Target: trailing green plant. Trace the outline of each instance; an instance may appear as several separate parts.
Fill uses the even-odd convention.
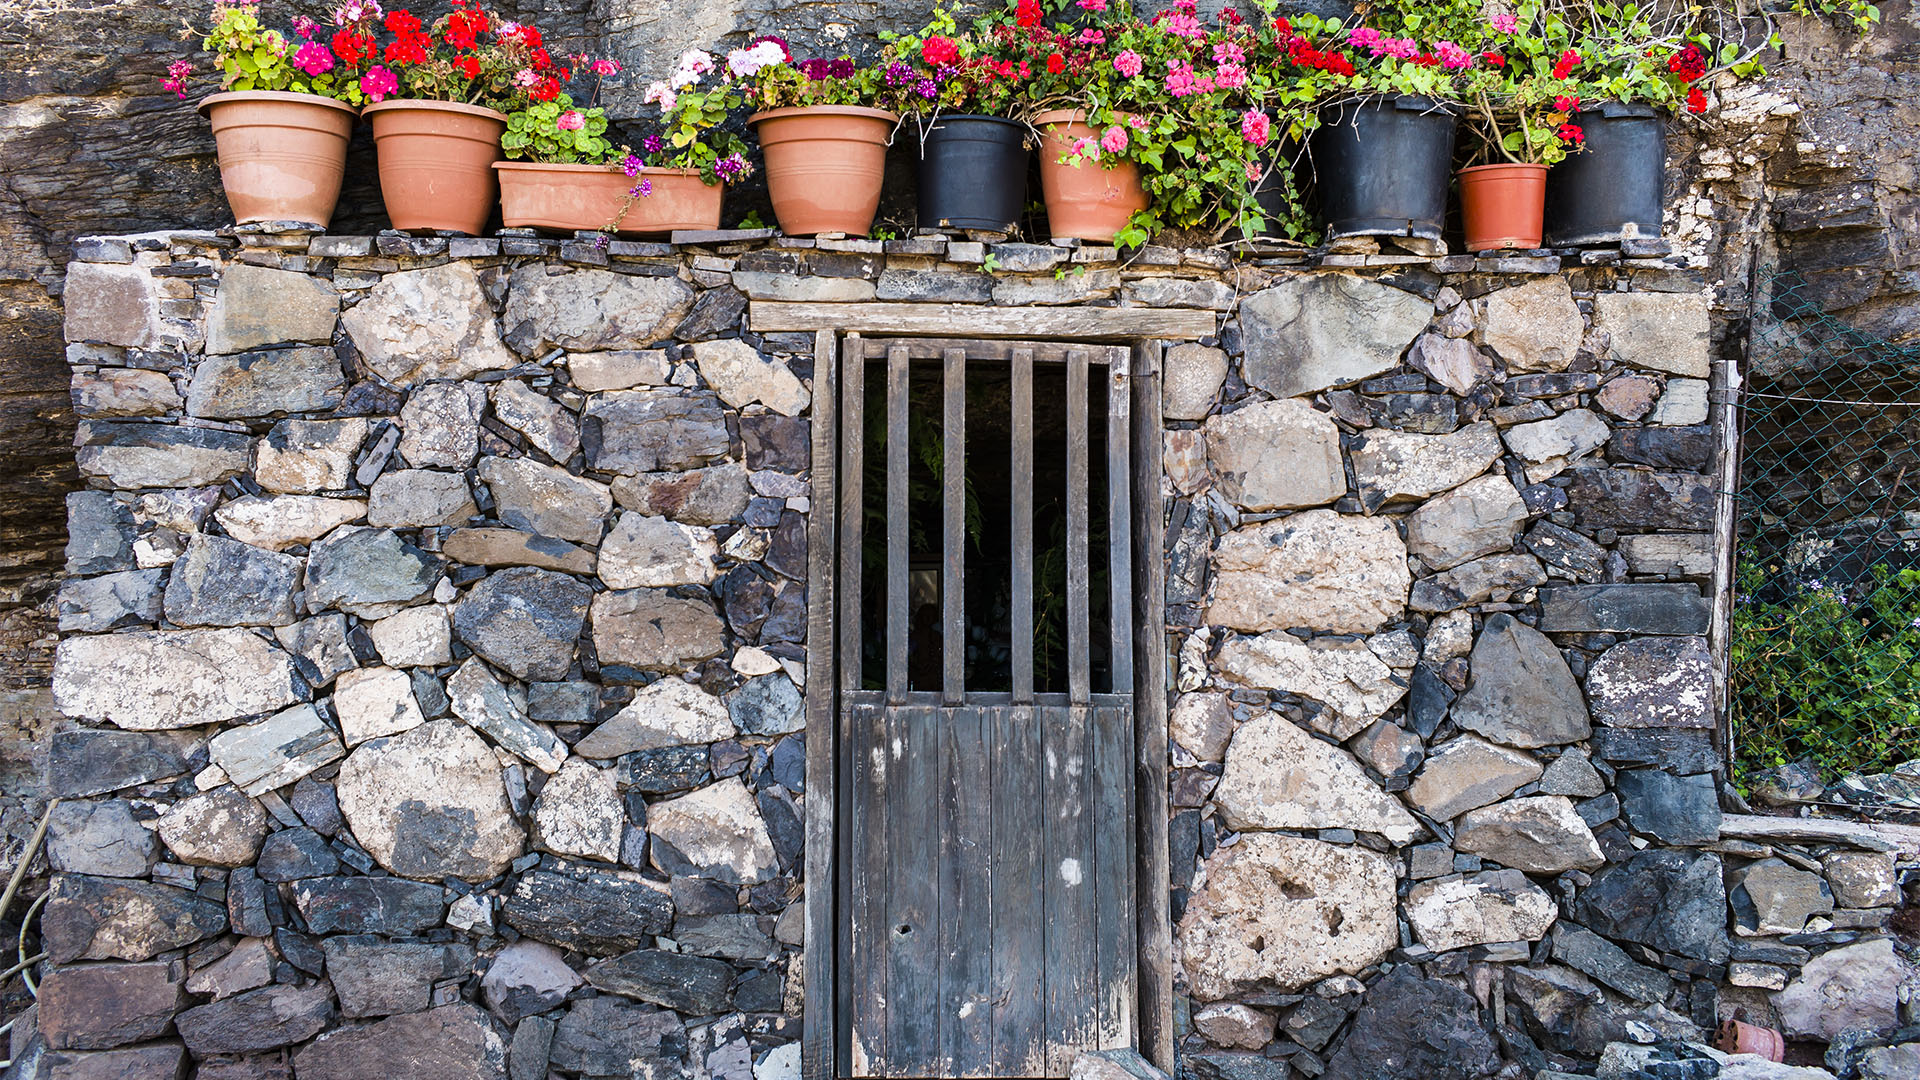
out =
[[[292,38],[264,25],[259,18],[259,4],[219,1],[214,6],[211,26],[203,36],[202,47],[212,54],[220,75],[220,91],[271,91],[310,94],[360,105],[368,99],[361,86],[361,77],[377,58],[373,45],[379,7],[362,2],[348,2],[333,9],[332,45],[328,43],[328,27],[306,16],[296,16],[292,21]],[[192,61],[181,59],[170,64],[163,87],[184,99],[193,73]]]
[[[1850,596],[1843,588],[1816,580],[1785,585],[1778,569],[1743,551],[1730,627],[1731,705],[1742,775],[1807,759],[1835,773],[1878,772],[1920,756],[1920,570],[1880,568]]]

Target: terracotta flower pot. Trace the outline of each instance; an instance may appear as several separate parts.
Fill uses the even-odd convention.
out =
[[[1716,1033],[1714,1047],[1727,1054],[1755,1054],[1775,1063],[1784,1061],[1786,1045],[1782,1034],[1776,1030],[1746,1023],[1737,1019],[1728,1019],[1721,1024]]]
[[[1141,183],[1137,164],[1125,160],[1109,168],[1100,162],[1088,161],[1075,165],[1060,162],[1078,138],[1098,138],[1098,131],[1085,122],[1084,110],[1048,110],[1033,119],[1044,135],[1040,153],[1041,180],[1051,235],[1056,238],[1072,238],[1099,243],[1109,243],[1135,213],[1148,207],[1148,198]]]
[[[899,116],[884,110],[854,106],[819,105],[776,109],[751,115],[748,121],[754,127],[762,147],[770,198],[782,232],[797,236],[831,232],[863,236],[870,230],[880,199],[887,146]]]
[[[197,107],[208,118],[214,134],[223,183],[236,223],[267,221],[299,221],[324,227],[329,223],[341,189],[346,151],[356,111],[344,103],[315,95],[286,92],[250,91],[212,94]]]
[[[503,223],[508,228],[534,227],[566,231],[602,231],[626,234],[662,234],[677,230],[710,230],[719,228],[724,185],[706,185],[696,169],[643,169],[637,177],[628,178],[622,171],[595,165],[495,162],[492,167],[498,175]],[[629,191],[645,180],[649,194],[628,198]]]
[[[492,164],[502,156],[499,143],[509,118],[495,110],[460,103],[414,100],[391,100],[368,105],[363,111],[372,122],[382,194],[393,227],[402,230],[437,230],[477,235],[483,231],[498,194]]]
[[[1461,169],[1457,174],[1468,251],[1482,251],[1509,248],[1528,249],[1540,247],[1542,241],[1544,204],[1548,166],[1539,164],[1492,164]]]

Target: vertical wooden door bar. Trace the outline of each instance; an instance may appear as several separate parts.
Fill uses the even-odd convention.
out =
[[[908,655],[910,632],[910,523],[908,517],[909,462],[909,350],[902,345],[889,348],[887,360],[887,596],[886,669],[885,682],[888,705],[903,705],[908,688]]]
[[[964,692],[965,632],[964,587],[966,524],[965,487],[965,412],[966,352],[958,347],[944,350],[944,452],[943,485],[944,564],[941,578],[943,665],[943,702],[949,706],[962,704]]]
[[[1034,630],[1033,594],[1034,572],[1033,526],[1033,488],[1034,466],[1032,389],[1033,351],[1029,348],[1015,348],[1011,354],[1011,377],[1012,440],[1010,465],[1012,534],[1011,625],[1012,672],[1011,677],[1012,702],[1029,705],[1033,700]]]
[[[840,446],[839,556],[840,560],[838,591],[841,599],[839,622],[839,687],[844,693],[863,689],[863,559],[865,512],[864,485],[864,464],[866,343],[856,334],[849,334],[844,342],[841,374],[841,422],[843,434]]]
[[[808,518],[808,576],[807,683],[814,691],[806,695],[806,788],[821,795],[805,802],[805,939],[829,943],[835,940],[836,801],[831,797],[840,743],[835,736],[833,649],[834,617],[835,510],[838,491],[835,463],[838,450],[836,341],[831,330],[815,333],[810,474],[812,505]],[[843,953],[820,948],[814,963],[804,969],[805,1015],[816,1019],[803,1030],[802,1080],[835,1080],[837,1025],[828,1020],[834,1015],[835,967]]]
[[[1090,693],[1090,611],[1088,513],[1089,468],[1088,399],[1089,356],[1085,348],[1067,351],[1066,386],[1068,431],[1066,451],[1068,488],[1067,497],[1068,688],[1072,705],[1087,705]]]
[[[1175,1070],[1173,977],[1170,885],[1176,873],[1184,877],[1192,867],[1171,868],[1168,831],[1168,686],[1172,685],[1165,612],[1165,579],[1162,414],[1162,347],[1158,342],[1135,345],[1129,367],[1133,393],[1135,514],[1139,577],[1133,616],[1137,630],[1135,695],[1133,704],[1135,726],[1136,888],[1133,901],[1137,911],[1140,1051],[1169,1074]]]
[[[1132,583],[1130,476],[1130,393],[1124,349],[1113,349],[1107,369],[1108,397],[1107,468],[1108,492],[1108,536],[1110,580],[1111,694],[1130,694],[1133,690],[1133,647],[1130,614]]]

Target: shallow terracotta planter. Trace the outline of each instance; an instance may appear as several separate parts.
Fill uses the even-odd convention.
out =
[[[1085,122],[1084,110],[1049,110],[1033,118],[1044,135],[1040,153],[1041,182],[1052,237],[1109,243],[1135,213],[1149,205],[1136,163],[1124,160],[1110,168],[1092,160],[1074,166],[1059,161],[1079,138],[1097,137],[1098,131]]]
[[[236,223],[267,221],[295,221],[325,226],[329,223],[341,189],[346,152],[356,111],[344,103],[310,94],[267,91],[217,93],[204,99],[197,109],[208,118],[214,135],[223,183]]]
[[[1784,1061],[1786,1045],[1782,1034],[1776,1030],[1746,1023],[1737,1019],[1728,1019],[1719,1026],[1714,1042],[1715,1048],[1729,1054],[1754,1054],[1776,1063]]]
[[[816,105],[769,110],[748,117],[762,146],[770,198],[782,232],[797,236],[831,232],[863,236],[870,230],[880,198],[887,147],[899,116],[891,112],[867,107]]]
[[[1512,248],[1529,249],[1540,247],[1542,242],[1544,205],[1548,166],[1537,164],[1491,164],[1462,169],[1457,173],[1467,247],[1470,252]]]
[[[627,234],[662,234],[677,230],[711,230],[719,228],[724,185],[706,185],[696,169],[645,169],[630,179],[621,170],[592,165],[497,162],[492,165],[498,177],[503,223],[507,228],[541,228],[566,231],[597,231]],[[650,193],[629,199],[628,193],[644,180]]]
[[[507,116],[488,108],[452,102],[396,100],[370,104],[363,110],[372,123],[382,194],[393,227],[402,230],[437,230],[477,235],[483,231],[498,194],[492,164],[501,157],[499,141],[507,126]]]

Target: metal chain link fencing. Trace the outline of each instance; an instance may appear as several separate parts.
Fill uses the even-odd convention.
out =
[[[1729,644],[1731,725],[1736,783],[1744,790],[1779,796],[1784,788],[1799,800],[1920,808],[1920,348],[1902,347],[1857,330],[1824,311],[1812,286],[1794,274],[1774,277],[1770,316],[1756,333],[1742,395],[1743,449],[1739,481],[1735,595]]]

